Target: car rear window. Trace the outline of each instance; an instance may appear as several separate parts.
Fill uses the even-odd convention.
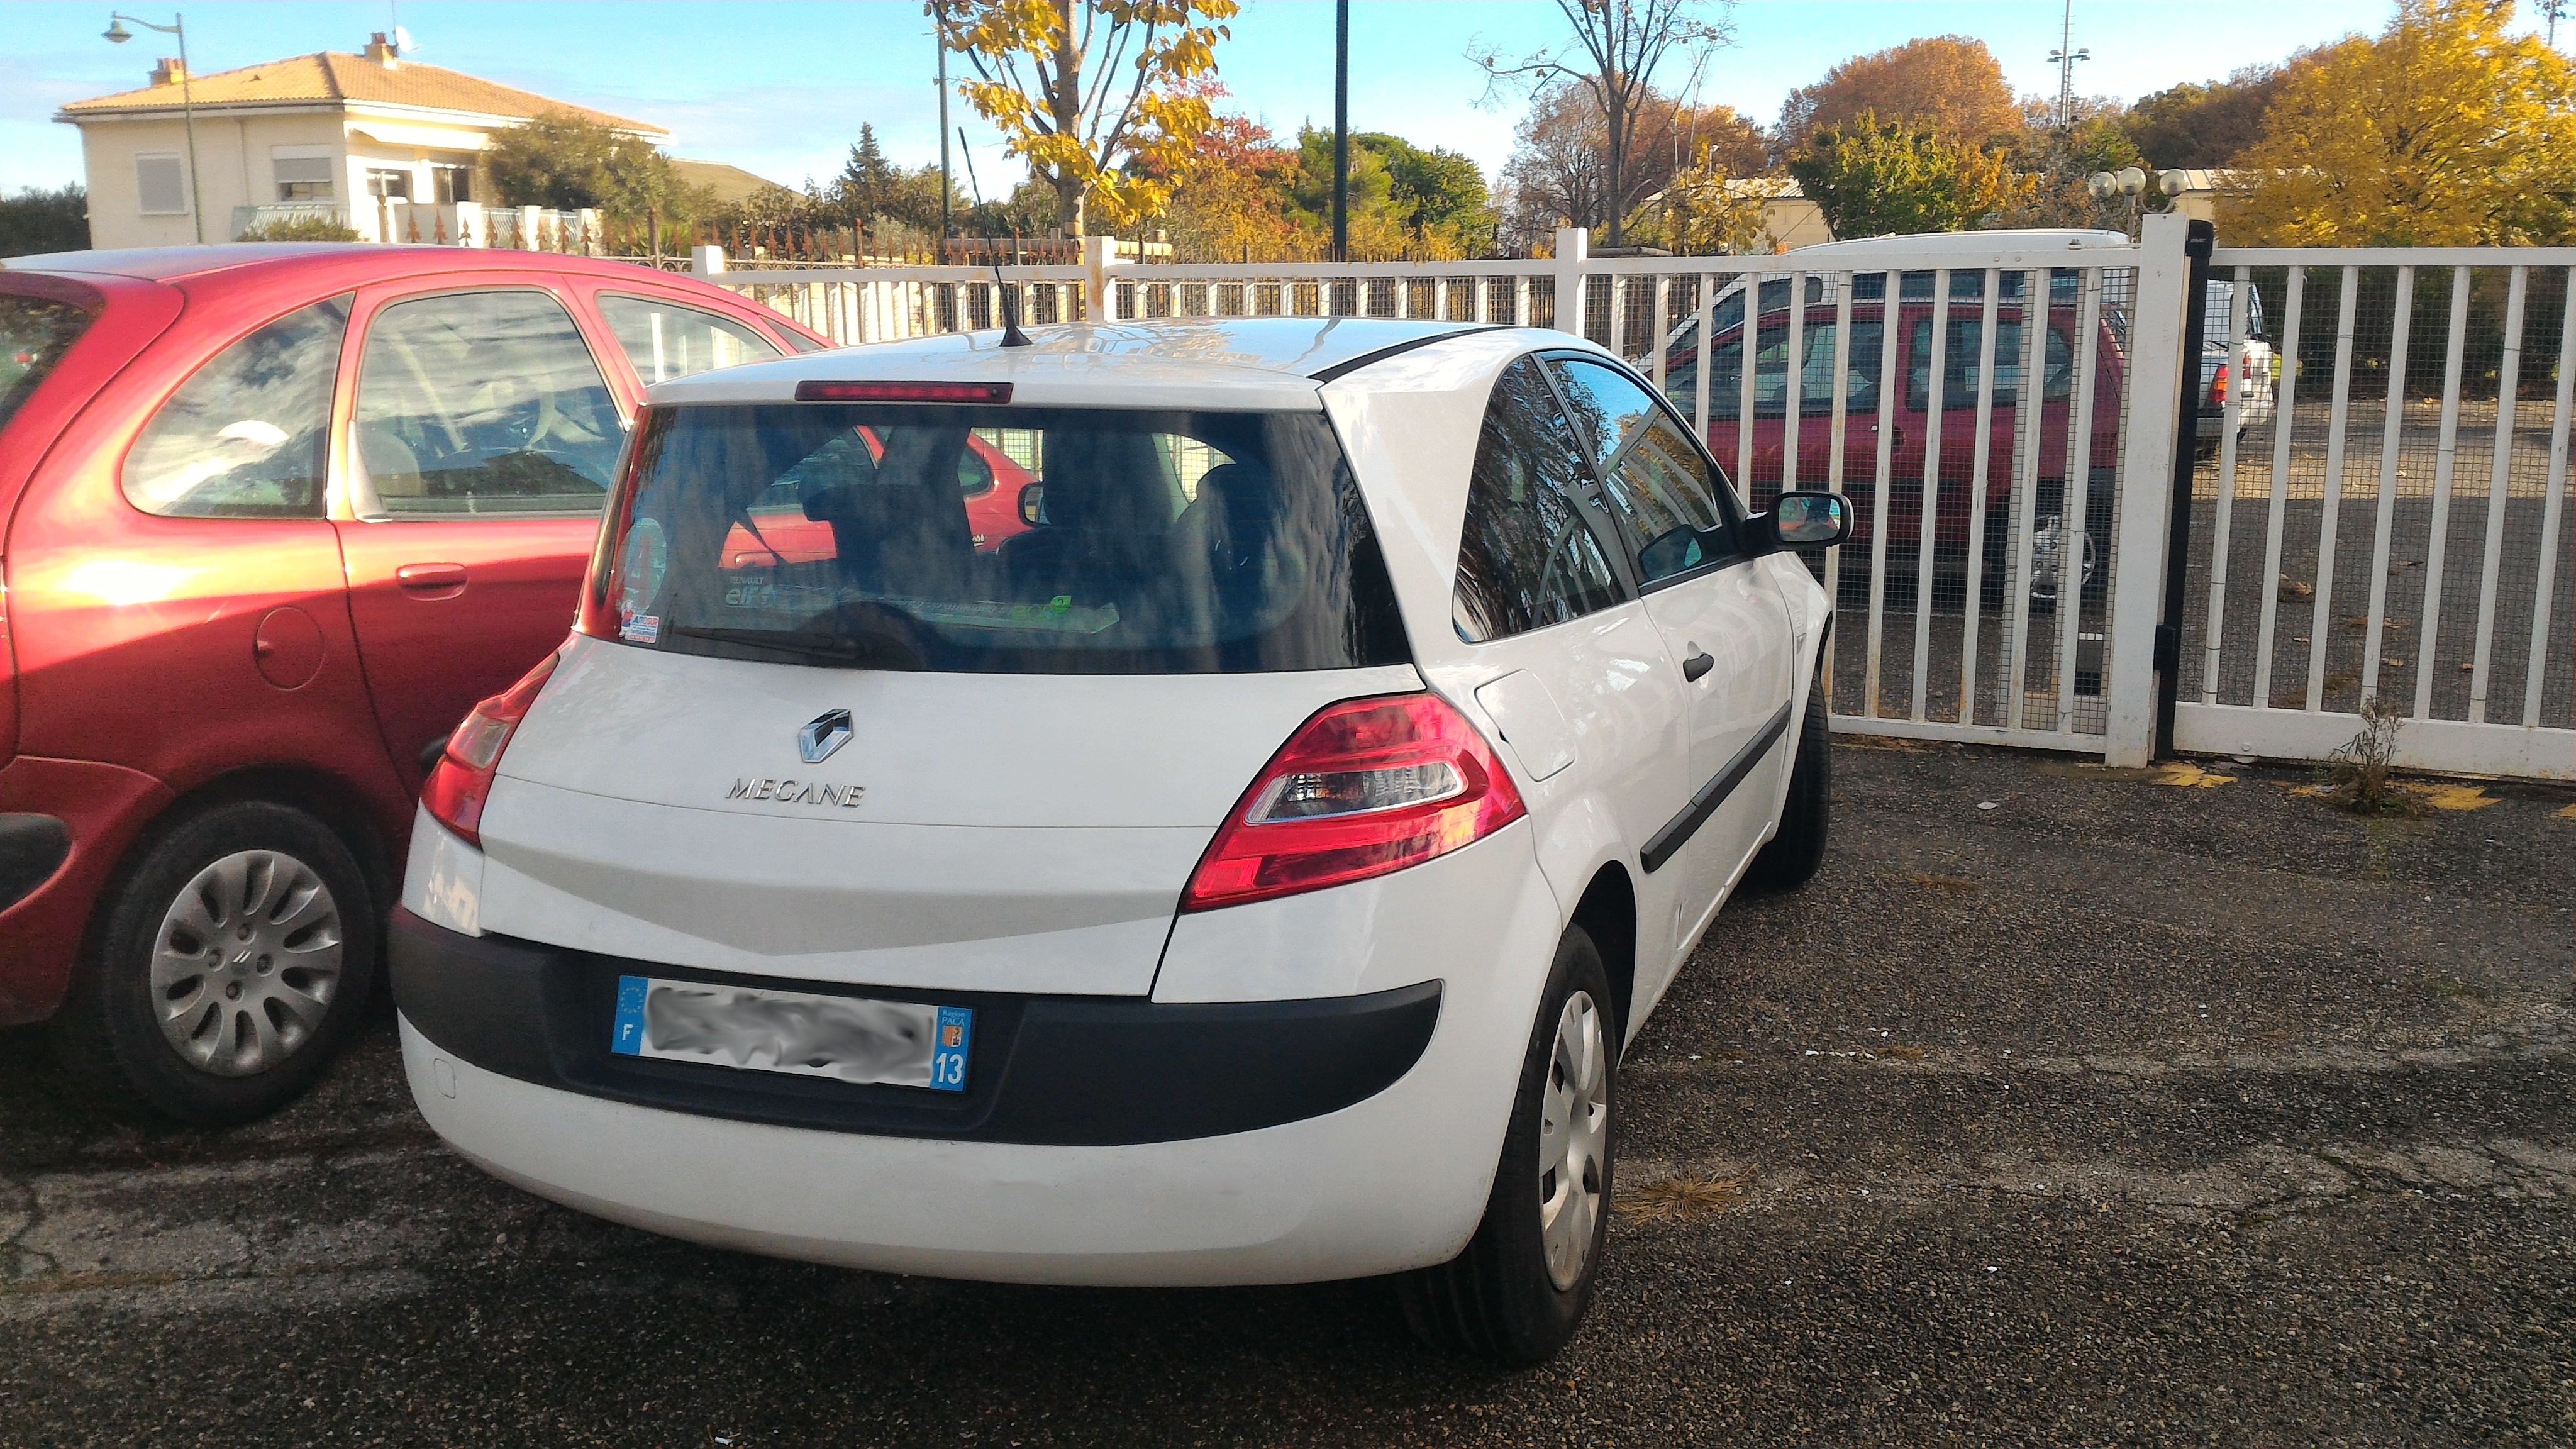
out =
[[[91,312],[70,303],[37,297],[0,293],[0,428],[5,428],[16,412],[91,323]]]
[[[615,530],[606,597],[625,643],[673,652],[854,667],[1009,673],[1214,673],[1330,669],[1405,662],[1409,656],[1378,546],[1337,440],[1321,414],[819,404],[701,406],[647,409]]]

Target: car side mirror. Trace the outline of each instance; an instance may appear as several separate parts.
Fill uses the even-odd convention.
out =
[[[1032,483],[1022,487],[1018,495],[1017,505],[1019,518],[1025,524],[1033,527],[1043,525],[1047,522],[1044,504],[1042,483]]]
[[[1828,492],[1787,492],[1780,495],[1764,521],[1772,542],[1778,547],[1799,548],[1822,547],[1841,543],[1850,533],[1852,515],[1848,498]]]

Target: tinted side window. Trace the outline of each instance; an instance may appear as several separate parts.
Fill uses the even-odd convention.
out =
[[[147,424],[121,468],[120,482],[127,499],[145,512],[176,517],[318,517],[322,515],[331,396],[352,299],[343,296],[296,311],[234,343],[182,384]]]
[[[605,294],[597,298],[598,307],[643,384],[647,385],[739,363],[777,358],[781,351],[747,325],[705,311],[644,298]]]
[[[1508,366],[1497,381],[1484,422],[1465,512],[1453,609],[1455,629],[1468,642],[1483,642],[1574,618],[1619,602],[1620,590],[1606,547],[1576,500],[1590,489],[1578,441],[1534,360],[1524,357]]]
[[[1650,391],[1621,372],[1601,364],[1575,359],[1551,359],[1548,365],[1555,373],[1580,431],[1591,443],[1593,463],[1605,472],[1614,454],[1642,433],[1651,421],[1661,416]]]
[[[1943,347],[1944,410],[1973,409],[1977,405],[1978,369],[1982,347],[1982,322],[1980,318],[1952,319]],[[2014,407],[2018,397],[2023,347],[2020,321],[2003,318],[1996,326],[1994,407]],[[1930,322],[1927,317],[1911,324],[1906,409],[1918,413],[1929,409]],[[2072,352],[2066,332],[2053,326],[2046,335],[2043,386],[2043,402],[2063,402],[2071,395]]]
[[[619,417],[598,368],[568,313],[551,297],[535,291],[490,291],[433,296],[387,306],[370,324],[361,367],[355,419],[358,455],[385,511],[400,517],[596,511],[623,441]]]
[[[1607,491],[1637,543],[1637,576],[1642,584],[1683,573],[1734,553],[1733,542],[1716,499],[1705,458],[1667,420],[1656,418],[1641,438],[1622,455],[1607,480]]]
[[[0,428],[4,426],[91,324],[93,315],[82,307],[39,297],[0,293]]]
[[[1804,331],[1800,387],[1801,417],[1829,416],[1835,379],[1837,336],[1831,312],[1809,318]],[[1846,415],[1875,411],[1880,368],[1882,324],[1876,320],[1856,320],[1852,323]],[[1755,412],[1757,419],[1785,416],[1787,330],[1785,320],[1766,324],[1757,337]],[[1738,421],[1742,407],[1741,330],[1719,336],[1711,351],[1710,419],[1714,421]],[[1668,365],[1665,391],[1678,409],[1688,416],[1696,405],[1696,351],[1680,354]]]

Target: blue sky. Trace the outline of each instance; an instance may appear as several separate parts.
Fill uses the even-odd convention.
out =
[[[913,163],[937,158],[935,55],[915,0],[841,0],[837,3],[684,3],[674,0],[519,0],[515,4],[401,0],[398,17],[419,44],[416,59],[663,125],[680,155],[730,162],[789,185],[834,172],[861,122],[873,123],[890,153]],[[1487,102],[1471,43],[1522,54],[1560,39],[1563,22],[1550,0],[1354,0],[1352,124],[1466,152],[1492,174],[1507,157],[1525,98],[1516,93]],[[2019,92],[2054,93],[2060,0],[1746,0],[1731,13],[1738,40],[1712,61],[1699,93],[1770,122],[1786,94],[1848,56],[1926,35],[1957,33],[1984,39]],[[2394,10],[2391,0],[2076,0],[2074,40],[2094,57],[2078,68],[2078,91],[2131,98],[2185,80],[2203,80],[2356,30],[2377,30]],[[100,39],[111,4],[0,0],[0,189],[80,180],[77,133],[48,119],[62,102],[139,86],[166,36],[113,47]],[[1333,11],[1327,0],[1251,0],[1217,55],[1239,108],[1283,133],[1330,120]],[[237,1],[188,5],[191,57],[199,74],[317,50],[354,50],[391,22],[385,0]],[[1017,175],[992,134],[957,104],[988,195]]]

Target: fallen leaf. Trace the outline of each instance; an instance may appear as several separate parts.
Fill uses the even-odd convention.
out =
[[[2576,821],[2576,804],[2572,804],[2555,813],[2556,818]]]
[[[2161,766],[2151,783],[2167,786],[2187,788],[2213,788],[2234,782],[2236,777],[2207,771],[2190,762],[2176,761]]]
[[[2383,657],[2382,661],[2383,667],[2396,668],[2402,668],[2409,662],[2403,658]]]
[[[1964,878],[1939,875],[1914,873],[1903,876],[1906,883],[1919,887],[1954,893],[1975,892],[1979,887],[1975,881]]]
[[[2278,597],[2287,600],[2305,599],[2313,596],[2314,590],[2312,585],[2292,579],[2286,575],[2281,575],[2277,585]]]
[[[2431,808],[2449,811],[2475,811],[2499,802],[2486,794],[2482,788],[2473,785],[2399,782],[2397,787],[2420,797]]]

